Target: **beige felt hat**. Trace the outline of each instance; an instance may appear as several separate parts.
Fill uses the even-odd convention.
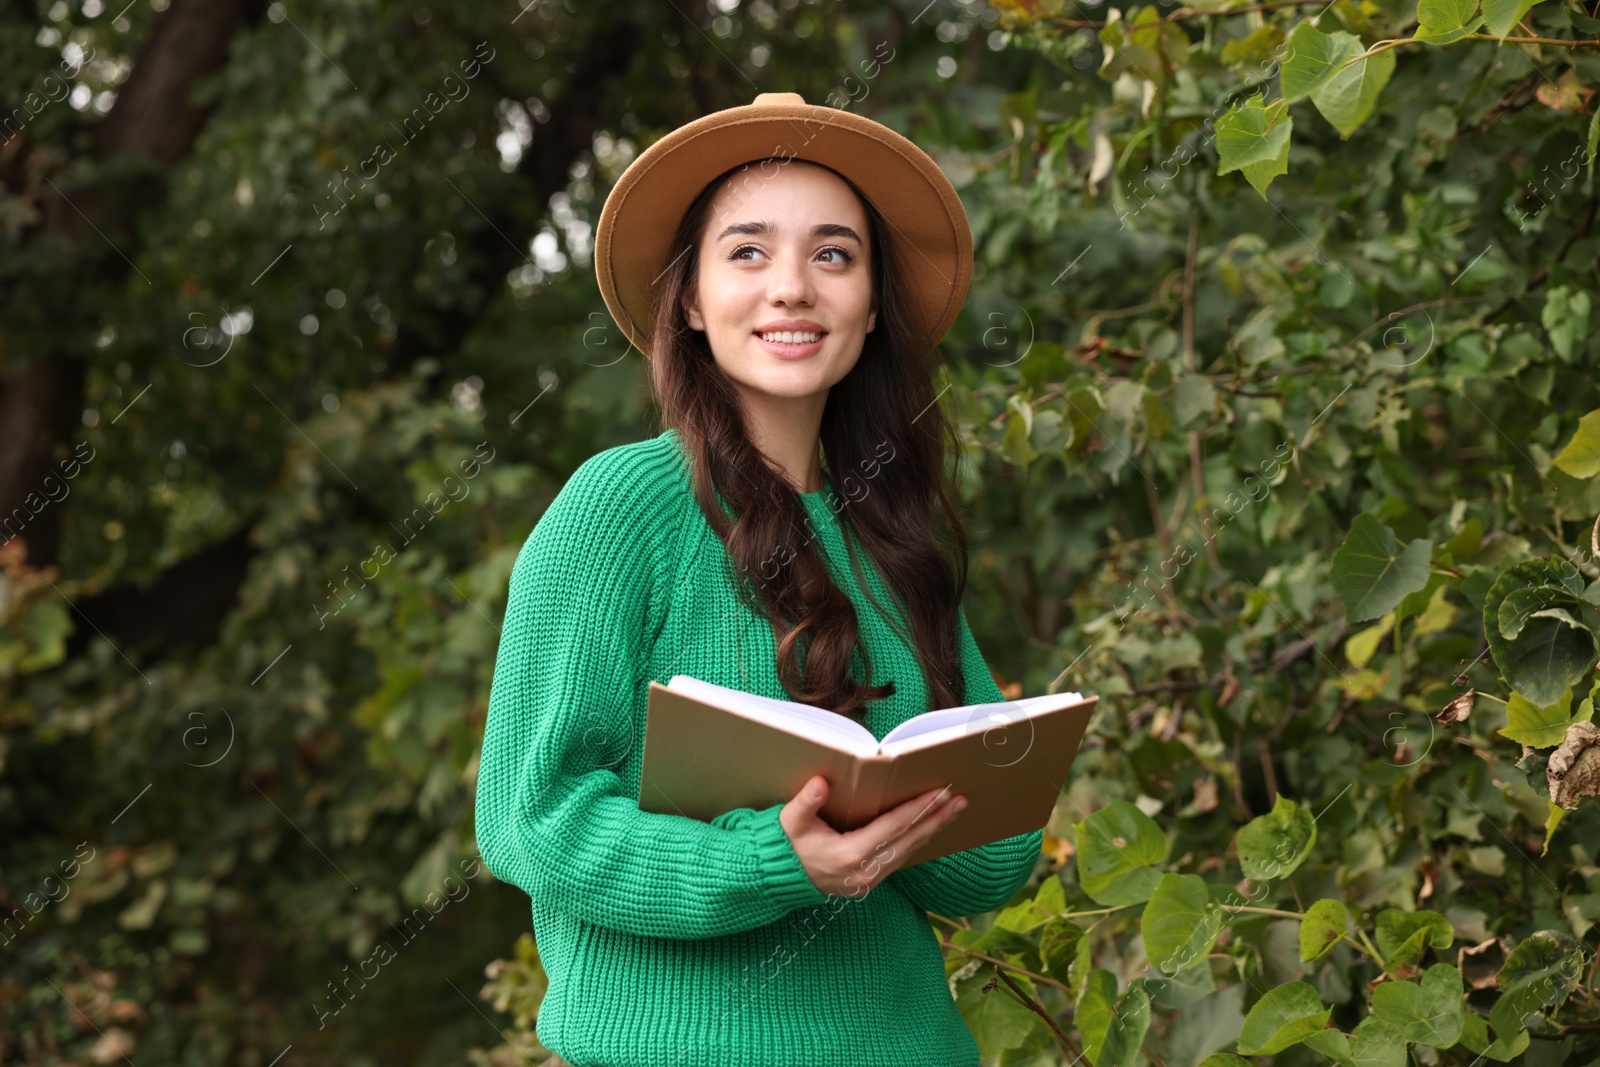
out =
[[[930,156],[909,140],[880,123],[837,108],[807,104],[798,93],[760,93],[751,104],[718,111],[676,129],[648,147],[630,164],[605,200],[596,232],[595,267],[600,291],[613,318],[640,352],[650,355],[651,301],[655,282],[676,254],[669,246],[684,212],[710,180],[738,165],[769,157],[816,162],[847,176],[888,221],[912,309],[914,329],[930,350],[949,330],[967,293],[972,268],[972,242],[968,218],[954,187]],[[750,169],[751,182],[776,172],[776,162]]]

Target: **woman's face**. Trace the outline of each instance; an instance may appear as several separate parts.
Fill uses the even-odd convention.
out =
[[[715,362],[741,392],[758,398],[795,399],[824,395],[853,368],[861,353],[865,335],[875,327],[876,303],[872,292],[869,231],[866,213],[850,187],[832,171],[796,160],[743,170],[715,194],[699,247],[697,287],[685,294],[684,306],[689,326],[706,334]]]

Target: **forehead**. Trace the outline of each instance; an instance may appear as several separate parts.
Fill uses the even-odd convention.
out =
[[[728,177],[712,198],[707,236],[713,239],[726,225],[743,222],[769,220],[780,232],[805,230],[815,223],[841,223],[855,227],[865,236],[866,214],[851,187],[831,170],[799,160],[749,165]]]

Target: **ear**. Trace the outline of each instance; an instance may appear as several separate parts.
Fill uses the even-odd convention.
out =
[[[684,294],[682,301],[682,305],[689,327],[697,331],[704,332],[705,328],[704,320],[698,307],[697,293],[689,291]]]
[[[866,332],[871,332],[875,328],[875,324],[877,313],[877,301],[875,297],[867,320]]]

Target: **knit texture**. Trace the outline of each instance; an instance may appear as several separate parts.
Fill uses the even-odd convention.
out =
[[[476,834],[490,872],[530,894],[534,933],[550,981],[535,1022],[539,1040],[577,1067],[803,1067],[843,1063],[891,1067],[977,1067],[978,1047],[954,1004],[929,911],[954,918],[1002,907],[1026,884],[1040,855],[1042,829],[895,871],[862,898],[827,896],[812,884],[778,821],[782,804],[733,810],[710,821],[640,811],[637,803],[649,683],[681,674],[783,700],[771,628],[738,598],[727,555],[691,495],[688,451],[671,428],[654,438],[601,451],[573,473],[528,537],[515,562],[492,685],[476,792]],[[912,650],[861,590],[860,573],[879,605],[903,621],[875,566],[855,542],[860,571],[853,567],[832,505],[848,505],[828,488],[801,496],[813,523],[796,538],[816,537],[835,579],[855,604],[876,684],[893,678],[898,693],[869,705],[864,724],[877,738],[926,708],[926,689]],[[961,610],[958,637],[968,704],[1003,700]]]

